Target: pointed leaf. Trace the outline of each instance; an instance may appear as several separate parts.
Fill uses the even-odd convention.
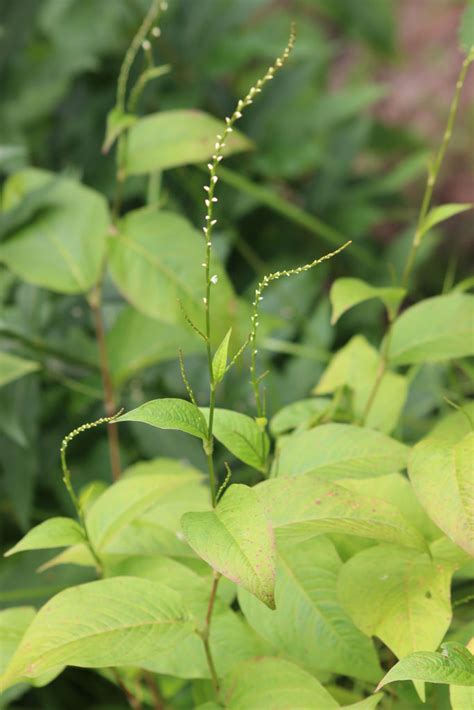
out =
[[[304,432],[297,432],[284,440],[280,448],[277,463],[279,476],[294,476],[310,472],[329,479],[357,477],[364,478],[392,473],[405,467],[408,455],[408,447],[379,432],[366,428],[342,424],[329,423]]]
[[[217,383],[223,380],[227,366],[229,343],[232,331],[232,328],[230,328],[216,351],[213,358],[212,367],[214,379]]]
[[[243,485],[231,485],[213,512],[202,513],[186,513],[182,519],[182,528],[188,542],[198,555],[209,563],[214,569],[255,595],[269,607],[274,609],[275,560],[276,556],[273,531],[265,515],[264,510],[253,489]]]
[[[343,386],[351,389],[352,397],[353,415],[357,421],[364,417],[367,404],[373,389],[380,363],[380,353],[362,336],[356,335],[342,348],[334,355],[313,391],[315,395],[334,392]],[[389,434],[396,426],[405,403],[408,391],[408,377],[387,370],[381,381],[366,420],[366,426]]]
[[[339,707],[338,703],[316,679],[297,666],[281,658],[262,657],[240,664],[232,674],[222,682],[222,696],[225,700],[225,706],[227,710],[297,710],[334,710]]]
[[[46,193],[43,208],[33,220],[21,226],[0,245],[0,261],[21,278],[29,283],[63,293],[73,294],[86,292],[97,282],[102,268],[106,245],[106,236],[109,225],[109,214],[106,201],[102,195],[69,178],[57,177],[53,188]],[[16,196],[26,196],[33,190],[48,184],[55,175],[31,167],[12,176],[7,182],[5,191]]]
[[[202,352],[203,342],[190,327],[161,321],[148,317],[131,307],[125,307],[120,314],[107,334],[107,346],[112,377],[115,384],[120,385],[145,368],[167,360],[175,360],[179,349],[183,350],[187,356]]]
[[[292,429],[305,429],[310,428],[315,425],[326,411],[330,405],[330,400],[320,397],[314,397],[297,401],[284,407],[275,414],[271,420],[270,425],[271,432],[274,436],[278,436]]]
[[[163,323],[176,324],[189,328],[183,316],[183,309],[195,325],[203,331],[205,327],[205,314],[203,302],[202,235],[185,219],[176,213],[147,207],[129,212],[119,223],[117,233],[109,241],[109,266],[112,279],[121,293],[140,312]],[[217,326],[215,337],[220,341],[236,316],[236,296],[224,269],[216,256],[211,263],[212,273],[218,277],[218,282],[213,285],[213,324]]]
[[[369,636],[377,636],[400,658],[418,650],[435,650],[444,637],[451,620],[450,589],[451,579],[455,566],[440,560],[432,560],[428,554],[391,545],[381,545],[357,553],[342,568],[338,582],[338,595],[341,602],[359,629]]]
[[[289,478],[282,478],[262,482],[253,488],[265,509],[268,517],[275,528],[284,528],[287,533],[294,533],[296,538],[303,539],[325,532],[341,532],[387,542],[391,542],[425,551],[427,547],[423,538],[417,530],[407,522],[395,507],[378,498],[358,495],[332,482],[322,480],[311,473]]]
[[[412,451],[409,464],[409,475],[415,493],[423,506],[432,519],[454,542],[471,555],[474,555],[474,432],[470,432],[454,446],[440,439],[429,438],[421,441]]]
[[[472,208],[472,204],[445,204],[431,209],[426,216],[420,228],[421,236],[438,224],[456,215]]]
[[[331,323],[335,324],[343,313],[355,306],[367,300],[376,298],[382,301],[391,316],[395,315],[399,306],[405,295],[405,290],[401,288],[387,287],[376,287],[371,285],[360,279],[354,278],[341,278],[336,280],[331,288],[330,294],[330,298],[333,309]]]
[[[13,547],[6,552],[4,556],[9,556],[22,551],[63,547],[83,543],[84,537],[80,526],[74,519],[63,517],[56,517],[47,520],[33,528]]]
[[[39,364],[33,361],[22,358],[7,352],[0,352],[0,387],[5,385],[30,373],[39,369]]]
[[[213,433],[216,439],[222,444],[237,458],[258,470],[265,471],[269,448],[269,440],[265,432],[260,428],[255,420],[243,414],[231,410],[216,408],[214,412],[214,418]],[[209,410],[205,408],[200,408],[205,417],[209,417]]]
[[[474,354],[474,296],[460,293],[454,293],[447,295],[439,296],[421,301],[403,312],[393,326],[389,353],[391,364],[398,365],[442,361]]]
[[[152,461],[145,464],[139,464],[141,470],[134,475],[123,478],[110,487],[94,502],[86,516],[87,529],[96,549],[103,550],[118,545],[117,538],[128,529],[133,522],[140,519],[146,520],[145,516],[149,511],[154,519],[166,526],[175,515],[165,514],[169,505],[180,515],[183,507],[181,500],[184,494],[186,506],[190,506],[192,500],[202,509],[208,500],[208,492],[203,485],[203,475],[191,467],[180,464],[180,470],[175,470],[180,462],[174,462],[174,469],[165,464],[162,470],[156,469],[157,463]],[[120,548],[113,548],[119,553]],[[169,474],[165,471],[169,468]]]
[[[14,607],[0,611],[0,635],[2,640],[0,646],[0,673],[3,673],[10,659],[17,647],[26,630],[35,617],[36,611],[33,607],[28,607]]]
[[[216,134],[222,133],[224,124],[207,114],[197,110],[179,109],[152,114],[138,120],[130,129],[128,134],[124,159],[124,170],[131,175],[139,175],[158,170],[162,170],[178,166],[203,162],[209,159],[215,151]],[[253,144],[237,130],[226,138],[225,155],[251,148]]]
[[[278,553],[275,592],[276,611],[270,611],[258,599],[239,588],[239,604],[245,616],[257,633],[266,639],[286,657],[315,674],[322,671],[359,678],[371,682],[376,681],[380,676],[380,669],[373,645],[356,627],[337,599],[337,578],[342,564],[332,543],[324,536],[297,543],[288,542],[283,535],[278,537]]]
[[[448,642],[441,645],[442,653],[426,652],[414,653],[402,659],[388,672],[379,684],[377,690],[389,683],[401,680],[418,680],[435,683],[442,683],[470,687],[474,686],[474,658],[467,648],[456,642]]]
[[[161,429],[171,429],[185,432],[204,440],[207,440],[207,425],[203,415],[199,409],[193,404],[185,400],[174,398],[165,398],[150,401],[133,410],[122,415],[115,420],[118,422],[129,421],[142,422]]]
[[[142,659],[153,652],[157,652],[173,646],[192,631],[193,625],[180,597],[175,591],[162,584],[132,577],[115,577],[66,589],[55,596],[41,609],[28,629],[2,678],[3,687],[8,687],[23,679],[34,678],[47,671],[65,665],[93,668],[111,666],[139,666]]]

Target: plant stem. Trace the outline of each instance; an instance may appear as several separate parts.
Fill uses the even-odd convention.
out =
[[[459,99],[469,66],[474,60],[474,49],[473,47],[463,62],[450,108],[447,123],[441,144],[435,158],[428,171],[427,180],[413,240],[405,265],[402,277],[402,287],[407,289],[419,247],[422,240],[422,227],[429,210],[434,189],[446,151],[450,141],[459,104]],[[367,420],[387,368],[389,360],[390,343],[394,324],[400,311],[400,307],[391,319],[380,355],[380,360],[374,383],[371,391],[360,423],[363,425]]]
[[[217,697],[219,694],[219,682],[211,651],[209,639],[213,610],[216,598],[217,589],[221,575],[214,571],[214,577],[209,600],[205,621],[205,625],[203,630],[200,635],[203,641],[206,656],[211,676],[213,687]]]
[[[459,76],[456,85],[454,96],[451,104],[447,123],[441,144],[434,160],[429,169],[425,189],[416,227],[414,238],[406,262],[402,278],[402,287],[407,288],[416,257],[417,252],[422,240],[422,227],[430,206],[433,192],[446,151],[450,141],[459,104],[459,100],[469,66],[474,60],[474,49],[473,47],[463,62]]]
[[[115,669],[112,670],[113,674],[118,685],[126,697],[128,702],[130,706],[133,710],[142,710],[142,705],[141,701],[137,698],[130,692],[125,684],[121,678],[119,672]]]
[[[104,398],[104,406],[107,417],[112,417],[116,411],[115,395],[110,370],[107,351],[104,321],[103,321],[101,305],[102,300],[101,283],[90,294],[88,300],[93,316],[96,337],[99,353],[99,359]],[[107,428],[108,436],[110,462],[113,480],[118,480],[121,475],[120,453],[118,432],[117,425],[113,423],[109,423]]]
[[[152,673],[148,671],[145,671],[143,676],[152,697],[153,705],[154,710],[164,710],[165,706],[158,687],[154,677]]]

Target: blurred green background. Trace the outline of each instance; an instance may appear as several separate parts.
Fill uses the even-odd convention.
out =
[[[464,3],[453,0],[187,0],[169,0],[169,8],[160,24],[162,35],[152,46],[157,64],[171,64],[171,71],[148,86],[140,102],[140,114],[174,108],[198,108],[223,118],[285,45],[291,20],[297,22],[298,40],[292,60],[244,117],[240,128],[255,143],[255,150],[230,157],[224,164],[230,171],[221,188],[216,246],[240,295],[252,294],[257,279],[270,270],[306,263],[350,237],[355,245],[330,264],[292,280],[277,282],[264,302],[275,326],[262,343],[260,367],[272,369],[266,383],[269,414],[288,402],[308,396],[332,353],[358,331],[378,346],[385,325],[382,307],[371,302],[345,316],[335,330],[331,325],[327,292],[335,276],[355,276],[388,285],[399,271],[412,235],[430,151],[439,144],[461,58],[457,45],[457,27]],[[101,154],[106,117],[115,100],[116,81],[122,58],[149,4],[148,0],[0,0],[0,170],[3,177],[28,164],[70,175],[112,197],[115,187],[115,156]],[[75,426],[104,414],[91,317],[82,297],[61,296],[21,282],[0,266],[0,347],[39,362],[42,370],[0,389],[0,466],[2,470],[2,532],[6,547],[31,525],[53,514],[71,512],[61,481],[58,452],[62,437]],[[436,294],[469,274],[472,258],[472,216],[460,216],[438,231],[423,245],[413,286],[413,300]],[[12,707],[58,709],[66,707],[110,709],[127,706],[118,689],[92,672],[69,670],[50,686],[27,694]],[[46,556],[32,552],[0,562],[0,598],[4,605],[39,604],[61,587],[87,577],[80,569],[64,567],[37,576],[34,571]],[[447,408],[442,395],[464,391],[467,384],[442,365],[421,367],[401,425],[408,440],[421,437],[437,410]],[[437,192],[438,201],[465,202],[469,199],[473,86],[465,92],[453,143]],[[132,426],[121,434],[123,464],[158,455],[185,457],[202,468],[202,448],[180,435]],[[119,396],[126,407],[159,396],[186,396],[175,359],[150,366],[127,379]],[[160,200],[199,226],[203,217],[203,174],[197,166],[165,171]],[[75,444],[71,456],[78,487],[95,480],[110,481],[106,434],[97,430]],[[229,377],[219,397],[227,406],[251,412],[252,400],[246,370],[241,368]],[[144,204],[147,188],[144,177],[127,180],[124,211]],[[110,328],[125,304],[109,281],[105,289],[105,318]],[[203,403],[202,357],[187,358],[188,373]],[[236,476],[250,481],[252,474],[237,467]],[[183,691],[182,707],[189,707],[188,690]],[[141,67],[141,57],[131,73],[136,77]]]

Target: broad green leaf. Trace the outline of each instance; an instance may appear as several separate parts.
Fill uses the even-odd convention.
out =
[[[1,638],[0,651],[0,673],[3,673],[26,630],[33,620],[36,614],[36,610],[32,607],[14,607],[0,611],[0,634]]]
[[[343,707],[347,710],[375,710],[382,699],[384,694],[379,693],[376,695],[370,696],[360,701]]]
[[[278,476],[294,476],[310,472],[319,476],[330,479],[357,477],[364,478],[392,473],[405,467],[408,454],[407,447],[379,432],[366,428],[342,424],[328,423],[304,432],[297,432],[283,440],[277,459]]]
[[[472,204],[447,204],[438,206],[431,209],[426,216],[420,227],[420,235],[423,236],[428,231],[438,224],[456,215],[472,208]]]
[[[230,676],[224,679],[222,686],[222,696],[225,700],[225,706],[227,710],[306,710],[332,710],[339,707],[336,701],[315,678],[297,666],[281,658],[262,657],[240,664]]]
[[[84,667],[139,666],[142,659],[154,652],[162,651],[176,644],[192,631],[192,621],[179,595],[173,590],[162,584],[132,577],[116,577],[69,588],[56,595],[39,611],[23,638],[1,680],[4,688],[9,687],[19,681],[35,677],[64,665]]]
[[[36,362],[22,358],[7,352],[0,352],[0,387],[5,385],[30,373],[39,369],[39,365]]]
[[[231,485],[217,506],[213,511],[202,513],[186,513],[182,519],[182,529],[189,544],[202,559],[206,560],[214,569],[255,595],[269,607],[274,608],[275,563],[276,555],[273,531],[266,517],[263,506],[258,499],[254,490],[243,485]]]
[[[53,190],[48,191],[43,208],[34,219],[10,234],[8,239],[0,245],[0,261],[21,278],[29,283],[63,293],[85,293],[98,281],[102,267],[106,246],[106,236],[109,225],[109,215],[106,201],[102,195],[68,178],[58,177]],[[28,168],[12,176],[7,183],[10,203],[19,196],[27,196],[30,191],[48,183],[54,176],[50,173],[32,168]]]
[[[181,594],[186,605],[194,616],[198,625],[202,624],[207,612],[212,581],[211,569],[207,567],[208,574],[204,577],[175,561],[158,555],[148,556],[129,557],[115,563],[112,569],[113,574],[139,577],[155,581],[166,580],[166,584]],[[269,652],[269,645],[257,636],[240,615],[231,610],[220,595],[226,580],[221,580],[213,609],[210,637],[211,649],[219,677],[226,676],[238,662]],[[210,678],[210,672],[202,641],[197,635],[192,634],[165,653],[153,653],[142,662],[142,667],[154,672],[171,675],[181,678]]]
[[[207,428],[206,421],[201,411],[193,404],[185,400],[174,398],[162,398],[164,399],[152,400],[131,411],[124,414],[116,419],[117,422],[129,421],[142,422],[158,428],[178,430],[192,435],[205,440],[207,437]]]
[[[202,510],[206,500],[208,505],[208,493],[203,485],[204,479],[201,473],[189,466],[174,461],[174,467],[158,460],[137,465],[135,474],[126,476],[106,490],[92,505],[86,516],[87,529],[96,549],[132,554],[145,553],[151,551],[139,547],[134,550],[120,545],[125,545],[124,537],[134,532],[129,528],[134,521],[142,521],[144,527],[148,521],[155,521],[165,527],[174,525],[186,509],[190,509],[193,499],[198,508]],[[146,543],[146,533],[138,527],[135,544]]]
[[[336,323],[343,313],[355,306],[367,300],[375,298],[379,299],[383,302],[389,313],[392,317],[396,314],[398,308],[405,295],[405,290],[401,288],[387,287],[376,287],[371,285],[360,279],[354,278],[340,278],[335,281],[331,288],[330,295],[330,299],[332,306],[332,324]]]
[[[183,310],[198,328],[205,329],[203,300],[204,290],[204,274],[202,266],[204,245],[203,234],[197,231],[188,221],[178,214],[148,207],[130,212],[119,222],[117,234],[109,240],[109,266],[111,275],[118,289],[138,311],[161,322],[189,327],[184,319]],[[212,274],[217,276],[217,283],[212,285],[213,309],[213,319],[217,328],[215,336],[220,341],[236,315],[236,297],[224,270],[216,257],[211,264]]]
[[[354,416],[358,421],[364,417],[367,403],[373,389],[380,363],[380,353],[362,336],[356,335],[342,348],[335,354],[313,391],[316,394],[325,394],[337,391],[341,387],[348,387],[353,394],[352,403]],[[390,433],[397,424],[406,400],[408,389],[408,381],[406,377],[388,370],[382,379],[365,422],[367,427]]]
[[[380,545],[357,553],[342,567],[338,582],[338,595],[341,602],[359,629],[369,636],[378,636],[399,659],[414,651],[436,649],[443,638],[451,622],[450,585],[454,566],[444,561],[431,559],[429,555],[393,545]]]
[[[450,694],[450,699],[452,710],[474,710],[474,691],[468,686],[451,685],[449,690]],[[474,649],[474,637],[470,641],[467,645],[468,650],[472,653]]]
[[[270,423],[270,430],[274,436],[278,436],[292,429],[306,429],[314,426],[328,409],[330,402],[329,400],[321,397],[315,397],[297,401],[284,407],[275,414]]]
[[[374,478],[360,479],[341,479],[337,483],[358,495],[367,496],[374,496],[385,501],[398,509],[405,519],[418,530],[428,540],[437,540],[442,533],[429,517],[417,498],[409,481],[403,474],[395,473]]]
[[[472,654],[461,644],[454,642],[446,642],[441,645],[442,653],[426,652],[414,653],[400,660],[385,676],[379,684],[378,689],[391,682],[403,680],[419,680],[427,682],[449,684],[470,687],[474,686],[474,662]]]
[[[214,415],[213,435],[222,444],[237,458],[258,470],[265,471],[269,448],[269,441],[265,432],[260,428],[255,420],[243,414],[230,410],[215,408]],[[209,414],[209,410],[205,408],[200,408],[206,419]]]
[[[140,119],[130,128],[127,138],[124,160],[124,170],[131,175],[138,175],[154,171],[203,162],[209,159],[215,151],[216,135],[223,132],[224,124],[207,114],[197,110],[180,109],[152,114]],[[225,154],[230,154],[251,148],[253,144],[237,130],[226,138]]]
[[[227,366],[229,343],[232,331],[231,327],[227,332],[215,353],[212,362],[212,369],[215,382],[221,382],[225,374]]]
[[[426,511],[443,532],[470,555],[474,555],[474,432],[470,432],[456,444],[452,445],[440,439],[425,439],[415,446],[411,454],[409,464],[409,475],[415,493]]]
[[[441,439],[444,443],[454,445],[458,442],[473,430],[474,420],[474,401],[467,401],[462,404],[460,409],[452,412],[442,419],[431,429],[427,438],[434,439]]]
[[[31,550],[61,547],[83,543],[84,537],[80,526],[74,519],[63,517],[57,517],[48,519],[30,530],[17,544],[6,552],[5,557],[22,551]]]
[[[104,154],[108,152],[116,140],[122,133],[136,122],[138,118],[136,115],[126,113],[122,111],[117,107],[115,107],[107,114],[106,134],[102,148]]]
[[[306,539],[319,533],[347,533],[386,542],[396,543],[425,551],[427,548],[424,539],[414,527],[408,523],[395,507],[376,497],[357,495],[330,481],[325,481],[311,473],[297,476],[266,481],[258,484],[253,489],[265,508],[268,517],[274,527],[285,529],[285,533],[292,534],[298,539]]]
[[[120,385],[146,367],[168,360],[175,360],[179,349],[183,350],[187,356],[202,352],[203,343],[194,331],[189,327],[170,323],[162,322],[144,315],[131,307],[126,307],[120,314],[107,335],[107,346],[112,377],[116,385]]]
[[[321,670],[358,678],[371,682],[380,678],[380,669],[373,645],[356,627],[337,599],[337,577],[342,564],[332,543],[326,537],[322,536],[297,544],[278,539],[277,575],[275,589],[276,611],[269,610],[259,600],[239,588],[239,604],[250,625],[287,657],[316,675]]]
[[[459,31],[459,40],[461,48],[468,54],[474,46],[474,7],[472,2],[468,2],[465,7],[461,20]]]
[[[397,365],[442,361],[474,354],[474,295],[454,293],[424,300],[405,310],[393,325],[389,354],[391,363]]]

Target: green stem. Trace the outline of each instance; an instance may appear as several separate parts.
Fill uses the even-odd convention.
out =
[[[218,697],[220,689],[219,682],[210,646],[210,632],[213,612],[219,581],[221,576],[218,572],[214,572],[213,584],[211,590],[205,621],[204,629],[200,633],[203,642],[212,682],[216,697]]]
[[[454,96],[451,104],[447,123],[441,144],[434,160],[429,169],[426,184],[413,241],[406,262],[402,278],[402,287],[407,288],[417,253],[422,240],[422,227],[430,206],[434,188],[450,141],[459,104],[459,99],[466,77],[469,66],[474,60],[474,49],[473,47],[463,62],[459,76],[456,85]]]

